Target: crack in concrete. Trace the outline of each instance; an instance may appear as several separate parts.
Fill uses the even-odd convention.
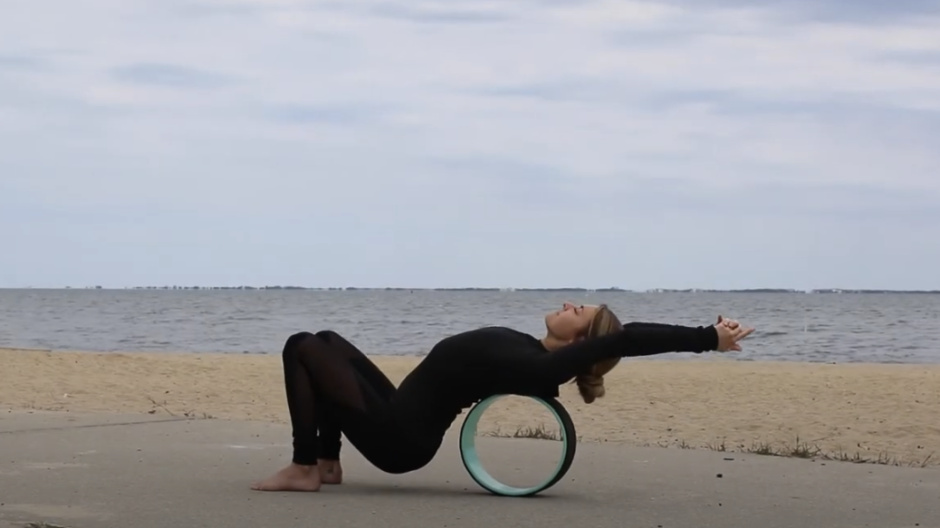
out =
[[[19,429],[8,431],[0,431],[0,435],[7,434],[16,434],[37,432],[63,430],[68,430],[88,428],[113,427],[137,425],[158,424],[187,421],[194,421],[193,419],[183,417],[181,418],[173,418],[158,420],[149,420],[94,424],[75,425],[67,426],[39,427],[24,429]]]

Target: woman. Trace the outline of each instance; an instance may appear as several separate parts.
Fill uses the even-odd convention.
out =
[[[586,404],[604,395],[603,376],[623,358],[671,352],[692,352],[741,350],[739,342],[754,330],[722,318],[713,326],[689,327],[650,323],[622,324],[607,306],[576,306],[567,302],[561,310],[545,315],[546,336],[541,339],[504,327],[487,327],[451,336],[440,341],[397,388],[365,355],[335,332],[299,333],[289,337],[282,352],[288,406],[293,432],[293,457],[289,465],[268,478],[253,485],[252,489],[266,491],[318,491],[323,483],[338,484],[343,480],[339,459],[341,433],[378,469],[391,473],[404,473],[422,468],[435,457],[446,432],[462,410],[491,395],[504,394],[557,397],[559,385],[574,380]]]

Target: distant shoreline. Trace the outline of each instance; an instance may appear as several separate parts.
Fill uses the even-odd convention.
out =
[[[614,287],[606,288],[585,288],[575,287],[539,288],[455,287],[451,288],[367,287],[313,287],[272,285],[274,286],[141,286],[112,288],[99,286],[65,287],[54,288],[50,287],[0,288],[0,291],[45,290],[50,291],[73,290],[140,291],[262,291],[270,290],[277,291],[354,291],[377,292],[381,291],[436,292],[538,292],[609,293],[711,293],[750,294],[892,294],[924,294],[931,295],[940,294],[940,290],[853,289],[841,288],[810,289],[806,290],[774,288],[730,289],[709,289],[695,288],[677,289],[659,288],[644,290],[633,290]]]

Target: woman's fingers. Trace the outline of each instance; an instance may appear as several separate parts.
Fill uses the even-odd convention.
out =
[[[727,319],[720,315],[719,314],[718,319],[716,324],[722,324],[733,330],[737,328],[741,325],[737,320],[733,319]]]
[[[741,346],[737,343],[742,340],[752,333],[755,330],[752,328],[744,328],[742,327],[735,330],[732,335],[733,343],[731,349],[737,351],[742,351]]]
[[[737,320],[731,319],[726,319],[719,315],[718,321],[715,325],[719,332],[719,336],[724,335],[731,339],[727,339],[731,342],[724,346],[726,351],[741,351],[742,349],[738,342],[753,333],[754,328],[742,326]]]

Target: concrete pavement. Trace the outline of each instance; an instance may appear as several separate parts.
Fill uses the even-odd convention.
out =
[[[513,526],[547,528],[563,527],[734,528],[816,528],[905,527],[940,528],[940,470],[903,468],[699,451],[581,444],[571,472],[558,485],[531,499],[490,496],[470,479],[460,463],[453,433],[432,465],[414,474],[394,476],[375,471],[348,445],[344,447],[345,484],[325,487],[319,494],[251,492],[248,484],[280,468],[289,459],[289,429],[283,425],[215,420],[184,420],[156,415],[127,415],[0,411],[0,528],[43,522],[68,528],[275,527],[320,526],[442,528]],[[482,439],[488,462],[519,474],[549,466],[559,444],[536,440]]]

